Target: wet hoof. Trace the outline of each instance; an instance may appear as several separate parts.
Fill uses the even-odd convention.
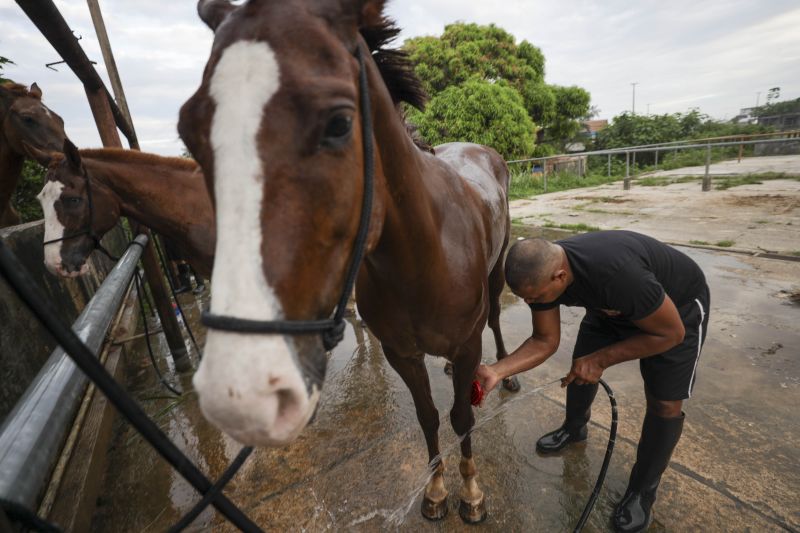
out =
[[[460,500],[459,511],[459,515],[464,522],[468,524],[478,524],[484,521],[487,517],[487,513],[483,496],[477,503],[471,503],[464,500]]]
[[[453,374],[453,367],[452,363],[448,362],[445,365],[444,369],[444,373],[447,375],[452,376]]]
[[[439,521],[445,518],[448,514],[447,499],[446,494],[440,501],[435,501],[426,495],[423,499],[421,509],[423,517],[431,521]]]
[[[518,378],[516,376],[509,378],[503,379],[503,388],[511,392],[518,392],[521,388]]]

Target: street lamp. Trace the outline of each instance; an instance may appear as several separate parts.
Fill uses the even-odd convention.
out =
[[[638,86],[638,82],[633,82],[631,83],[632,87],[632,114],[635,115],[635,88],[637,84]]]

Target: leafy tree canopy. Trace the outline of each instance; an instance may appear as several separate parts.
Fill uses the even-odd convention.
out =
[[[9,81],[8,79],[3,76],[3,71],[5,63],[6,64],[15,64],[11,60],[5,57],[1,56],[0,57],[0,82]]]
[[[759,117],[785,114],[790,113],[800,112],[800,98],[796,98],[798,99],[771,103],[755,108],[754,115]]]
[[[523,107],[530,120],[544,129],[544,142],[553,144],[551,150],[560,149],[580,130],[580,119],[589,112],[590,93],[578,87],[560,87],[544,83],[545,71],[545,59],[540,49],[525,40],[517,44],[514,37],[505,30],[494,25],[483,26],[472,23],[456,23],[447,26],[441,37],[420,37],[407,40],[403,46],[415,65],[415,70],[430,95],[435,99],[449,89],[466,83],[470,80],[483,80],[488,82],[503,81],[506,88],[513,90],[520,95]],[[463,129],[459,126],[446,125],[451,131]],[[441,98],[438,105],[445,106]],[[461,94],[450,91],[448,95]],[[475,131],[472,137],[482,133]]]
[[[493,82],[477,79],[471,79],[460,85],[450,87],[432,97],[424,113],[414,110],[409,112],[409,119],[416,124],[424,138],[433,144],[457,141],[472,142],[491,146],[507,159],[523,158],[533,151],[536,127],[526,112],[522,98],[516,90],[504,81]]]

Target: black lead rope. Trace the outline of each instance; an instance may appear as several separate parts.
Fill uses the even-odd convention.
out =
[[[355,55],[359,65],[359,80],[364,170],[364,189],[359,227],[344,286],[333,317],[329,319],[315,320],[277,320],[263,321],[246,319],[204,312],[201,321],[209,328],[240,333],[261,334],[300,334],[321,333],[324,348],[331,351],[343,338],[345,326],[344,314],[365,250],[371,214],[374,184],[374,148],[372,140],[372,121],[367,76],[360,48],[356,48]]]
[[[109,374],[92,352],[62,320],[51,301],[44,296],[27,271],[27,270],[0,238],[0,274],[7,280],[9,285],[75,363],[153,448],[200,493],[204,495],[213,489],[213,485],[193,463],[176,446]],[[214,493],[211,503],[239,529],[248,533],[263,531],[222,493]]]

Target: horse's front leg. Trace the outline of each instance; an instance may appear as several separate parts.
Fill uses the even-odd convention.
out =
[[[474,424],[474,416],[471,404],[471,389],[476,370],[480,362],[481,348],[481,338],[479,332],[465,345],[460,348],[459,352],[453,358],[453,372],[454,402],[450,415],[455,434],[462,438],[461,447],[462,456],[459,469],[463,479],[463,484],[460,494],[459,514],[464,522],[474,524],[482,522],[487,516],[483,492],[479,489],[476,479],[476,466],[472,456],[470,431]]]
[[[415,406],[419,422],[423,430],[428,449],[429,459],[429,466],[433,469],[433,473],[426,487],[421,510],[424,517],[430,520],[441,520],[448,514],[447,497],[448,493],[444,485],[444,462],[440,456],[438,439],[439,417],[438,412],[432,399],[429,378],[424,362],[424,353],[401,353],[383,344],[383,349],[388,362],[400,376],[410,390]]]

